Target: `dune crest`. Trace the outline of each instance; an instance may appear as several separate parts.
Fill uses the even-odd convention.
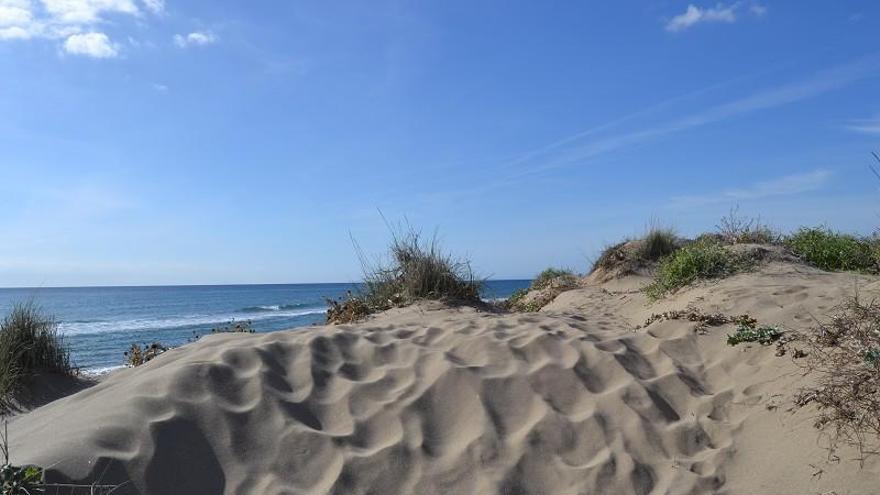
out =
[[[852,485],[876,479],[876,466],[843,466],[820,482],[799,476],[819,448],[796,453],[794,463],[783,460],[785,444],[801,446],[810,442],[785,440],[792,428],[817,438],[803,417],[770,409],[767,404],[793,385],[777,378],[791,375],[791,361],[775,357],[772,348],[730,348],[724,344],[724,327],[699,336],[690,322],[664,321],[634,331],[651,312],[688,305],[735,313],[750,312],[767,323],[789,321],[809,308],[818,313],[852,288],[854,277],[779,264],[710,285],[699,285],[653,305],[619,281],[611,288],[592,286],[564,293],[540,313],[500,315],[430,304],[389,311],[361,324],[257,335],[217,335],[169,352],[142,367],[118,373],[97,386],[15,418],[11,424],[13,460],[49,466],[52,478],[131,483],[117,493],[405,494],[768,493],[776,474],[748,473],[767,458],[761,442],[776,442],[774,463],[783,463],[792,491],[778,487],[774,493],[798,493],[849,476]],[[877,285],[875,278],[859,277],[863,286]]]

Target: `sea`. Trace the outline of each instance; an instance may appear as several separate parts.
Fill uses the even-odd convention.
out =
[[[298,328],[324,323],[327,299],[338,299],[359,288],[355,283],[327,283],[321,284],[102,287],[42,288],[0,288],[0,314],[6,315],[16,302],[31,302],[56,319],[59,331],[70,348],[73,364],[86,374],[102,374],[123,366],[124,353],[133,343],[144,344],[159,342],[168,346],[182,345],[201,335],[209,334],[212,329],[232,323],[248,322],[256,332],[268,332]],[[486,283],[483,296],[487,301],[508,298],[515,290],[529,286],[529,280],[493,280]]]

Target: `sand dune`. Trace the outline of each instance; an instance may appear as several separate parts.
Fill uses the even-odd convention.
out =
[[[880,288],[877,277],[827,273],[787,263],[770,263],[759,271],[689,288],[652,305],[636,289],[643,279],[631,277],[564,293],[539,313],[505,315],[426,304],[390,311],[361,324],[257,335],[215,335],[166,354],[140,368],[119,372],[96,386],[15,418],[10,425],[14,461],[50,466],[53,479],[129,482],[119,493],[180,494],[243,493],[276,494],[519,494],[860,493],[876,493],[880,466],[870,461],[861,467],[843,452],[838,463],[824,451],[807,409],[789,411],[791,397],[803,379],[789,357],[776,357],[772,347],[729,348],[723,339],[729,325],[698,335],[689,321],[663,321],[635,330],[653,312],[690,307],[733,314],[750,313],[763,323],[805,327],[858,288],[869,293]]]

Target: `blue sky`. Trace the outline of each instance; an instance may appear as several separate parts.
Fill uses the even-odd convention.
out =
[[[688,235],[711,228],[734,205],[783,229],[825,223],[846,231],[869,233],[880,223],[880,184],[869,172],[871,150],[880,150],[880,5],[873,1],[603,2],[466,1],[420,2],[254,2],[163,0],[0,0],[0,286],[355,281],[360,270],[349,234],[369,253],[381,253],[388,233],[377,211],[439,233],[447,248],[469,256],[480,273],[498,278],[528,277],[550,264],[583,270],[603,245],[640,232],[652,218]]]

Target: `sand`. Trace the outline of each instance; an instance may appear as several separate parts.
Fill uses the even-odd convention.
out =
[[[429,303],[390,311],[361,324],[252,335],[214,335],[172,351],[139,368],[119,372],[95,386],[13,418],[10,427],[13,461],[49,466],[52,479],[129,483],[115,493],[172,494],[573,494],[807,493],[866,494],[880,492],[880,463],[870,457],[864,464],[854,461],[855,450],[845,448],[830,456],[812,422],[813,410],[791,405],[798,387],[808,382],[790,356],[776,357],[774,347],[725,345],[729,324],[698,335],[690,321],[662,321],[637,329],[651,313],[688,307],[733,314],[750,313],[761,322],[795,329],[808,327],[857,288],[864,294],[880,293],[880,278],[848,274],[831,274],[790,263],[773,262],[753,272],[688,288],[662,301],[650,304],[637,289],[646,280],[638,274],[564,293],[537,314],[501,314]]]

